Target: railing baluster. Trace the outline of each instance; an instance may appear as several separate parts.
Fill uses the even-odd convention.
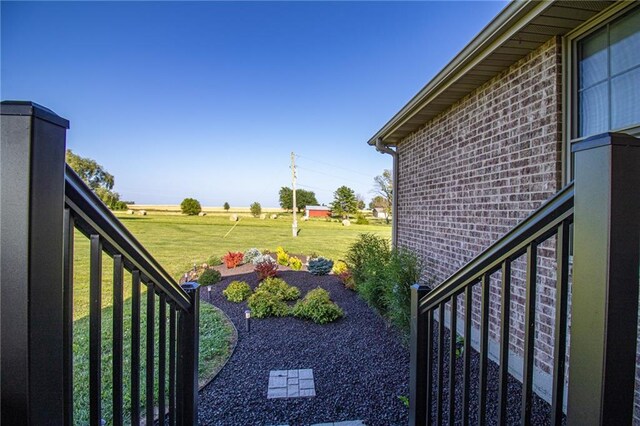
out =
[[[131,421],[132,425],[140,424],[140,270],[132,270],[132,317],[131,340]]]
[[[122,370],[123,366],[123,275],[124,267],[122,255],[113,255],[113,332],[112,341],[113,347],[112,388],[113,426],[118,426],[123,424],[123,374]]]
[[[453,295],[451,298],[451,310],[450,314],[451,318],[450,323],[450,336],[449,367],[449,425],[455,425],[455,389],[456,367],[457,335],[457,295]]]
[[[469,425],[470,386],[471,366],[471,338],[472,316],[472,286],[470,285],[465,288],[465,318],[463,364],[463,398],[462,405],[463,409],[462,418],[463,425]]]
[[[63,295],[64,299],[63,304],[63,364],[64,410],[64,421],[66,425],[73,425],[73,265],[74,243],[74,220],[69,208],[65,208],[63,219],[64,223],[63,232],[63,271],[64,275],[63,282]]]
[[[569,229],[570,225],[569,221],[563,221],[561,225],[558,227],[556,252],[557,260],[557,275],[556,294],[554,342],[554,363],[552,409],[552,417],[551,421],[552,425],[562,425],[565,373],[567,316],[568,288],[569,252]]]
[[[101,354],[102,350],[101,345],[101,302],[102,280],[102,244],[99,235],[91,235],[90,238],[90,373],[89,377],[90,401],[90,422],[91,426],[101,426]]]
[[[510,260],[506,260],[502,265],[501,290],[501,316],[500,323],[501,331],[500,345],[499,386],[498,409],[498,424],[506,424],[507,420],[508,367],[509,349],[510,321],[511,279],[511,264]]]
[[[154,335],[155,329],[154,325],[155,317],[155,295],[153,283],[149,282],[147,284],[147,306],[146,329],[147,333],[146,338],[146,424],[153,424],[154,416],[154,350],[155,342]]]
[[[524,348],[522,398],[521,413],[521,425],[530,425],[531,417],[534,358],[535,328],[536,296],[537,268],[537,245],[534,241],[527,248],[526,287],[524,335]]]
[[[489,304],[490,276],[488,273],[483,275],[481,286],[481,311],[480,340],[480,360],[479,383],[479,409],[478,413],[479,417],[479,424],[484,425],[486,421],[487,383],[488,353],[489,321]]]
[[[443,421],[443,389],[444,361],[445,357],[444,352],[445,348],[444,341],[444,330],[445,304],[444,302],[439,305],[438,322],[438,352],[437,361],[438,365],[437,367],[438,371],[437,396],[437,415],[436,424],[441,424]]]
[[[429,310],[423,314],[426,315],[427,342],[426,359],[427,363],[426,372],[426,391],[427,389],[426,398],[426,419],[428,425],[432,424],[433,406],[433,350],[434,346],[433,337],[434,328],[433,327],[433,311]]]
[[[170,305],[169,326],[169,426],[175,426],[176,422],[176,391],[175,393],[176,378],[176,307]]]
[[[165,422],[165,390],[166,368],[166,297],[164,293],[160,293],[159,298],[159,341],[158,345],[159,357],[158,380],[158,390],[159,424],[164,426]]]

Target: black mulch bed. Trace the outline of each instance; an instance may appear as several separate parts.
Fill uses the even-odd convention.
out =
[[[222,309],[238,328],[238,341],[235,353],[213,381],[200,392],[199,423],[207,425],[298,425],[349,420],[362,420],[368,425],[405,425],[408,420],[408,410],[397,396],[408,396],[409,354],[398,333],[390,327],[353,292],[344,288],[335,276],[316,277],[306,272],[284,271],[279,276],[301,290],[302,296],[308,291],[319,286],[329,290],[332,299],[345,311],[345,317],[331,324],[318,325],[290,317],[282,318],[252,319],[250,332],[246,333],[244,314],[246,303],[229,303],[220,292],[233,280],[245,280],[254,289],[258,283],[254,272],[227,276],[209,292],[203,289],[202,298]],[[313,368],[317,396],[285,399],[266,399],[269,370]],[[488,361],[486,420],[489,425],[497,424],[499,369],[496,363]],[[507,424],[520,424],[522,384],[509,375],[508,385]],[[474,350],[471,354],[469,424],[478,424],[478,392],[479,354]],[[448,424],[449,396],[449,367],[447,350],[443,366],[442,419],[437,422],[437,388],[433,388],[433,424]],[[550,405],[533,393],[531,425],[550,425]],[[455,424],[462,424],[463,356],[456,360]],[[449,344],[449,331],[445,329],[445,349]],[[437,352],[433,352],[433,365],[437,367]],[[433,384],[437,384],[437,373],[434,367]],[[437,335],[435,330],[434,347],[437,351]]]
[[[319,286],[329,290],[332,299],[345,311],[345,317],[331,324],[320,325],[290,317],[282,318],[251,319],[251,332],[246,333],[244,314],[246,303],[237,304],[226,301],[221,292],[233,280],[245,280],[254,289],[258,284],[255,273],[227,276],[209,292],[203,289],[202,298],[222,309],[237,327],[239,336],[235,352],[216,378],[200,392],[199,423],[214,425],[307,425],[315,423],[362,419],[368,425],[402,425],[407,423],[408,410],[397,396],[408,395],[408,349],[402,345],[400,336],[391,328],[353,292],[344,288],[335,276],[316,277],[306,272],[284,271],[279,276],[299,288],[303,296],[310,290]],[[267,399],[269,370],[298,369],[313,368],[317,396],[285,399]]]

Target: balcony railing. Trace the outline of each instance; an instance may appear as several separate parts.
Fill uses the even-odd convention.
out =
[[[179,286],[65,162],[65,137],[68,122],[46,109],[28,102],[2,102],[2,155],[1,159],[2,235],[2,423],[15,425],[28,424],[74,424],[73,413],[73,302],[74,234],[77,229],[90,240],[89,309],[89,419],[91,425],[100,425],[104,416],[102,405],[102,253],[113,258],[112,303],[112,425],[152,423],[155,416],[154,392],[157,383],[158,417],[172,425],[193,425],[197,418],[198,325],[199,292],[196,283]],[[123,371],[124,326],[124,270],[131,273],[132,298],[130,371]],[[131,411],[124,413],[123,389],[125,380],[130,380]],[[141,347],[146,347],[146,358],[144,392],[141,387]],[[141,342],[141,318],[146,320],[146,340]],[[146,313],[141,308],[142,287],[146,287]],[[144,397],[145,414],[139,411]],[[153,353],[157,340],[158,354]],[[157,331],[155,318],[156,310],[158,314]],[[158,369],[153,368],[157,357]]]
[[[534,357],[537,325],[536,316],[539,248],[555,241],[555,296],[550,423],[560,425],[565,419],[570,424],[631,424],[633,418],[637,334],[640,237],[640,141],[627,135],[604,134],[574,145],[575,180],[506,235],[433,290],[417,284],[412,289],[410,408],[410,424],[506,424],[512,299],[512,263],[524,259],[524,311],[523,330],[520,423],[526,426],[532,422]],[[488,376],[490,325],[499,330],[497,410],[488,411]],[[464,307],[463,326],[462,384],[456,381],[457,338],[460,307]],[[500,304],[496,314],[490,315],[490,287],[493,280],[499,282]],[[478,332],[479,372],[472,375],[472,334]],[[570,306],[568,300],[570,281],[570,247],[573,247],[573,268]],[[568,395],[565,395],[567,348],[570,344]],[[477,412],[470,413],[471,388],[474,388]],[[455,394],[459,386],[462,394],[461,404],[456,405]],[[479,318],[474,318],[474,306],[480,310]],[[569,317],[571,321],[570,339],[567,328]]]

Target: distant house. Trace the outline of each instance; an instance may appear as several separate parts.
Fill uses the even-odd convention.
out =
[[[331,210],[329,207],[323,206],[306,206],[305,211],[305,215],[307,218],[316,217],[330,217],[331,215]]]
[[[374,208],[373,210],[372,208],[372,213],[373,217],[381,219],[387,219],[388,216],[384,208]]]

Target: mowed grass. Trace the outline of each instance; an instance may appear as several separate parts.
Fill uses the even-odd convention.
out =
[[[308,255],[314,253],[334,259],[343,258],[349,246],[360,233],[374,233],[390,239],[391,228],[382,221],[370,224],[345,227],[339,222],[316,219],[305,222],[298,216],[299,235],[293,239],[291,229],[292,214],[282,215],[277,219],[260,219],[241,214],[240,222],[231,222],[227,213],[211,213],[204,217],[162,212],[150,212],[147,216],[129,215],[123,211],[115,214],[141,243],[176,280],[195,263],[202,263],[212,256],[220,256],[229,251],[243,251],[252,247],[274,251],[280,245],[291,253]],[[88,424],[89,400],[89,240],[77,232],[75,241],[74,276],[74,424]],[[217,310],[206,304],[200,304],[200,379],[206,378],[226,360],[231,349],[232,327]],[[102,416],[110,425],[112,408],[112,300],[113,260],[108,256],[103,254],[102,318]],[[131,275],[125,271],[124,348],[124,401],[125,417],[130,411],[131,397],[130,386],[131,324]],[[146,403],[144,399],[146,355],[146,289],[142,285],[141,304],[141,414]],[[156,376],[158,369],[158,299],[156,296],[154,361]],[[154,405],[158,403],[157,378]]]
[[[342,226],[340,222],[313,219],[305,222],[298,216],[298,236],[294,239],[291,228],[292,214],[280,215],[278,219],[261,219],[248,216],[241,216],[239,222],[231,222],[228,214],[209,214],[205,216],[187,216],[174,213],[151,213],[146,216],[130,215],[118,211],[117,216],[173,277],[177,278],[196,263],[203,262],[211,256],[221,256],[230,251],[243,251],[252,247],[274,251],[279,245],[292,254],[309,254],[314,253],[334,259],[343,258],[352,242],[362,233],[374,233],[387,238],[391,237],[391,227],[383,221],[377,221],[367,225]]]

